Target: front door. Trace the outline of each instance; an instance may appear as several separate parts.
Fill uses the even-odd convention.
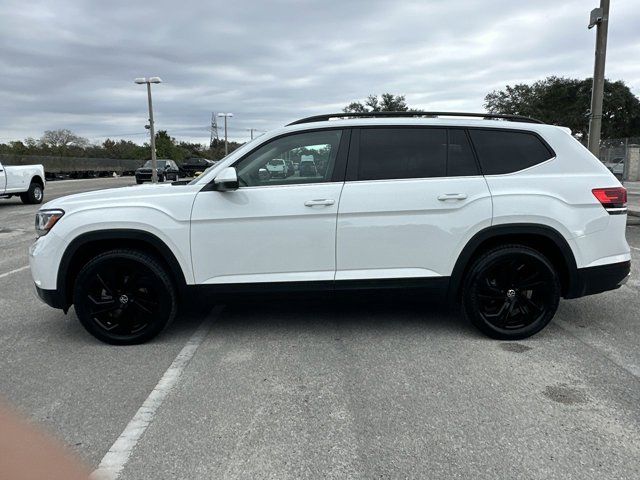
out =
[[[197,195],[193,207],[191,225],[191,245],[193,268],[197,284],[220,284],[309,281],[333,281],[335,270],[335,245],[337,212],[343,184],[349,133],[338,128],[290,134],[270,140],[235,163],[240,187],[234,191],[202,191]],[[314,159],[317,170],[313,172],[300,171],[298,167],[302,156]],[[292,169],[275,169],[274,165],[285,165],[291,163]]]

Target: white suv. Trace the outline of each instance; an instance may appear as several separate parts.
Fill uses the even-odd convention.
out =
[[[618,288],[630,273],[630,250],[625,238],[626,192],[615,177],[565,129],[521,117],[484,114],[447,114],[428,112],[382,114],[333,114],[300,120],[244,145],[190,183],[144,186],[71,195],[45,204],[36,216],[38,239],[30,250],[31,271],[40,297],[49,305],[67,311],[73,304],[82,326],[102,341],[119,344],[140,343],[157,335],[175,316],[179,300],[190,292],[214,294],[282,289],[364,289],[399,286],[437,294],[462,305],[462,312],[487,335],[503,339],[521,339],[540,331],[554,316],[560,297],[573,298]],[[277,178],[263,173],[273,159],[299,160],[302,155],[313,155],[315,168],[311,174]]]

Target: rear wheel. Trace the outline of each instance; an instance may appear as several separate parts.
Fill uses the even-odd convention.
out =
[[[112,344],[136,344],[146,342],[160,333],[175,317],[177,306],[176,292],[172,281],[165,269],[153,256],[134,250],[113,250],[99,255],[87,263],[79,273],[75,283],[73,299],[77,316],[86,330],[101,341]]]
[[[26,204],[38,204],[42,203],[44,197],[43,188],[41,184],[36,182],[32,182],[29,187],[28,191],[20,194],[21,201]]]
[[[465,315],[472,323],[484,333],[494,338],[512,340],[526,338],[540,331],[551,321],[558,307],[561,291],[559,277],[553,266],[546,257],[532,248],[516,245],[511,245],[491,250],[478,257],[470,268],[463,290],[463,307]]]

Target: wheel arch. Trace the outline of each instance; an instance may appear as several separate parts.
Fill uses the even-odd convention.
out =
[[[73,287],[77,275],[86,262],[101,252],[121,248],[137,249],[154,254],[167,269],[169,274],[175,282],[180,293],[186,285],[185,275],[175,255],[165,242],[152,233],[146,231],[133,229],[110,229],[84,233],[72,240],[65,250],[60,262],[57,277],[57,283],[60,297],[64,304],[65,313],[72,303]]]
[[[42,179],[40,175],[34,175],[31,179],[30,183],[36,183],[40,185],[43,190],[44,190],[45,186],[45,183],[43,179]]]
[[[459,299],[465,275],[473,260],[479,255],[493,247],[509,243],[521,244],[536,249],[546,256],[558,270],[560,276],[562,295],[566,298],[571,298],[579,283],[578,269],[573,251],[562,234],[553,228],[548,226],[535,224],[507,224],[488,227],[475,234],[467,243],[460,253],[452,271],[449,292],[449,301],[454,302]]]

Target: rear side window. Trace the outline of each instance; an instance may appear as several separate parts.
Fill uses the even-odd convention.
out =
[[[478,168],[469,140],[465,131],[460,129],[449,129],[447,169],[447,176],[451,177],[456,176],[473,176],[479,174]]]
[[[543,162],[553,157],[553,153],[536,135],[526,132],[498,130],[489,130],[471,129],[469,132],[484,175],[492,175],[510,173],[525,169]]]
[[[373,128],[371,129],[361,129],[360,134],[358,170],[358,180],[398,179],[413,178],[441,177],[446,175],[447,139],[447,130],[434,128]]]

